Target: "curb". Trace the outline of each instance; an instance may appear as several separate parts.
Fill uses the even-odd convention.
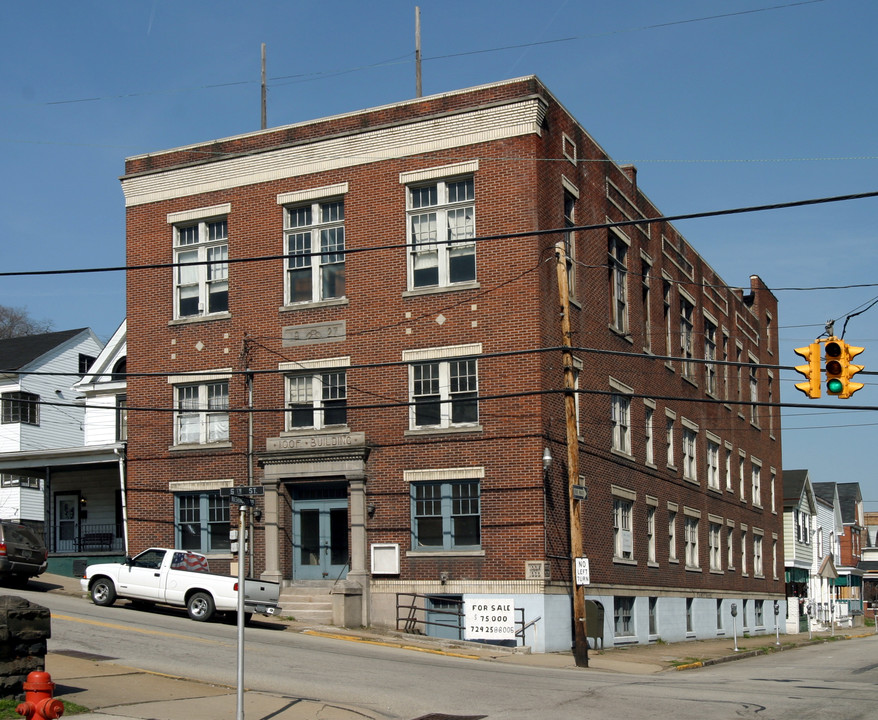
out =
[[[833,636],[831,640],[824,638],[817,638],[794,644],[782,645],[767,649],[762,648],[753,650],[739,652],[733,655],[729,655],[673,666],[673,670],[678,671],[694,669],[730,662],[741,659],[777,653],[809,646],[872,636],[875,633],[864,633],[862,634]]]
[[[306,635],[326,638],[394,648],[466,659],[480,660],[482,656],[433,648],[380,640],[353,635],[320,631],[310,629],[301,631],[301,633]]]

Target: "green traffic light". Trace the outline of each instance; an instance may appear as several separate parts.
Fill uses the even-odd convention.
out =
[[[842,392],[843,388],[843,384],[841,380],[836,378],[832,378],[827,383],[827,391],[832,394],[838,394]]]

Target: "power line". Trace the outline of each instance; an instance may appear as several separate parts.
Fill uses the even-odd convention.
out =
[[[575,353],[594,354],[629,359],[642,359],[651,363],[662,362],[724,366],[740,368],[772,370],[779,371],[795,371],[795,366],[778,364],[701,358],[610,350],[603,348],[579,346],[552,346],[536,348],[492,352],[457,356],[455,359],[487,360],[537,354],[570,351]],[[234,376],[288,374],[297,371],[288,369],[283,370],[275,369],[260,370],[254,369],[237,370],[219,369],[190,371],[195,376]],[[153,372],[94,373],[95,377],[110,375],[121,380],[133,377],[153,377],[184,376],[188,373],[177,371],[157,371]],[[393,360],[389,361],[347,365],[344,369],[382,369],[392,367],[404,367],[419,362],[408,360]],[[82,372],[36,371],[20,371],[16,369],[0,369],[0,375],[5,373],[23,375],[58,377],[84,377]],[[281,338],[259,336],[244,339],[255,342],[262,348],[288,362],[298,362],[260,344],[258,340],[269,339],[277,340]],[[863,370],[859,375],[878,375],[878,371]],[[302,367],[303,371],[310,369]]]
[[[878,197],[878,191],[868,192],[726,209],[593,224],[489,235],[466,239],[468,243],[520,239],[583,231],[587,231],[697,219],[802,207]],[[228,258],[221,261],[206,260],[187,263],[155,263],[136,265],[44,270],[0,272],[0,277],[42,276],[169,269],[187,266],[222,264],[235,264],[288,259],[289,254],[252,257]],[[416,248],[416,243],[396,243],[380,246],[296,253],[296,257],[309,257],[341,254],[345,255],[392,250]],[[864,287],[877,287],[878,283],[864,283],[842,286],[825,286],[818,288],[774,288],[773,291],[827,289],[846,289]],[[460,240],[442,240],[432,244],[454,244]],[[735,286],[723,285],[719,287],[730,288]]]
[[[765,7],[620,29],[611,31],[481,49],[422,58],[425,61],[434,61],[541,46],[579,41],[658,29],[781,10],[823,2],[825,0],[801,0],[795,2]],[[18,106],[55,106],[152,96],[178,94],[201,90],[255,85],[261,81],[253,80],[230,81],[154,91],[147,91],[29,103],[19,103]],[[276,87],[297,83],[318,81],[351,73],[414,62],[414,52],[408,52],[387,60],[339,69],[270,77],[268,81]]]
[[[731,401],[715,398],[683,398],[679,396],[669,396],[638,392],[622,393],[616,390],[599,390],[577,389],[572,392],[578,395],[614,397],[621,394],[628,398],[681,402],[709,405],[733,405],[745,407],[834,409],[838,406],[819,403],[815,404],[757,401],[736,399]],[[563,388],[557,388],[494,394],[490,395],[481,395],[476,398],[478,402],[545,396],[564,396],[568,391]],[[346,411],[391,409],[405,407],[414,407],[424,402],[417,400],[400,400],[383,403],[375,403],[345,406]],[[82,408],[108,410],[117,409],[103,405],[74,404],[40,400],[20,401],[25,404],[64,408]],[[242,414],[251,412],[259,414],[291,412],[289,407],[228,407],[221,411],[236,414]],[[140,407],[127,405],[123,408],[128,412],[178,413],[182,410],[177,407]],[[878,411],[878,406],[846,406],[846,411]],[[187,412],[208,411],[204,408],[186,409]]]

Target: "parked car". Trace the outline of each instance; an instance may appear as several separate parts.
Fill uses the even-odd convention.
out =
[[[46,571],[48,552],[43,539],[32,529],[13,521],[0,521],[0,579],[3,583],[17,587],[24,586],[31,577],[38,576]]]
[[[190,618],[197,621],[208,621],[218,612],[228,613],[236,610],[238,605],[238,578],[210,573],[207,558],[203,555],[184,550],[165,548],[151,548],[122,563],[107,563],[88,566],[81,582],[82,590],[89,594],[96,605],[109,607],[118,598],[186,607]],[[244,585],[244,608],[246,621],[255,612],[267,615],[274,614],[278,606],[279,583],[245,578]]]

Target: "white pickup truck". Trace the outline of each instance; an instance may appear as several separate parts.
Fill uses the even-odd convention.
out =
[[[123,563],[107,563],[88,566],[81,582],[82,589],[89,594],[96,605],[109,607],[118,598],[125,598],[141,602],[160,603],[175,606],[186,607],[190,618],[197,621],[208,621],[218,612],[233,612],[237,610],[238,596],[238,578],[210,573],[207,558],[203,555],[183,550],[164,548],[150,548]],[[255,612],[270,615],[275,613],[278,603],[279,583],[246,579],[244,591],[245,621]]]

